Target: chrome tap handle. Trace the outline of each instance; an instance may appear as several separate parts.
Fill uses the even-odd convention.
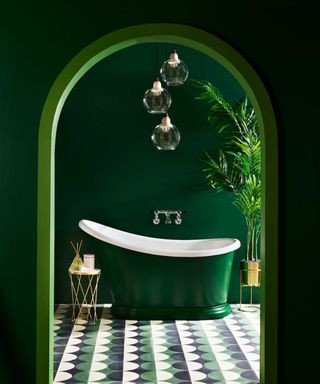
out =
[[[175,218],[175,223],[176,225],[180,225],[182,222],[181,212],[177,212],[176,219]]]
[[[158,225],[160,222],[159,214],[158,211],[153,211],[154,215],[153,222],[153,224]]]

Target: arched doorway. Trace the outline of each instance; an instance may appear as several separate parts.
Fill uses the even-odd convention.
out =
[[[109,34],[94,42],[78,54],[62,71],[51,88],[42,112],[39,131],[38,174],[38,187],[37,300],[37,383],[52,382],[53,320],[54,253],[54,154],[57,125],[65,101],[75,84],[92,66],[113,53],[136,44],[155,42],[162,42],[185,45],[206,54],[220,63],[236,78],[251,99],[257,114],[262,133],[262,164],[263,186],[261,258],[262,262],[261,311],[261,383],[270,382],[277,383],[277,253],[278,248],[277,235],[277,135],[275,119],[270,100],[263,84],[252,67],[247,63],[237,51],[216,37],[193,27],[173,24],[150,24],[126,28]],[[266,269],[265,259],[268,260]]]

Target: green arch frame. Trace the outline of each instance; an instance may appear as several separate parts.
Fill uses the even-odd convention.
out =
[[[54,265],[54,154],[57,125],[64,104],[69,94],[77,82],[92,66],[113,53],[136,44],[155,42],[164,42],[188,46],[205,54],[219,62],[238,80],[249,96],[255,108],[262,131],[262,170],[263,184],[261,257],[262,267],[261,308],[261,383],[277,383],[277,338],[278,288],[277,283],[278,269],[277,265],[278,255],[278,161],[277,156],[278,150],[276,120],[270,99],[262,82],[254,70],[237,51],[217,37],[193,27],[175,24],[147,24],[125,28],[108,34],[89,45],[73,58],[56,79],[45,102],[40,122],[38,149],[38,205],[37,228],[37,289],[36,358],[36,384],[53,383],[53,349]]]

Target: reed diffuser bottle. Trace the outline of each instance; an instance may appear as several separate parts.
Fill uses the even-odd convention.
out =
[[[76,246],[74,245],[72,241],[71,240],[71,244],[76,254],[70,266],[70,269],[75,270],[81,270],[84,264],[81,258],[80,253],[81,248],[82,244],[82,239],[79,245],[79,243],[76,243]]]

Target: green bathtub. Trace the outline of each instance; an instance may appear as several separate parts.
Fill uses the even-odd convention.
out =
[[[227,301],[234,251],[241,246],[239,240],[235,239],[174,240],[153,238],[131,234],[87,220],[82,220],[79,224],[80,228],[89,234],[98,239],[97,246],[99,251],[101,268],[107,279],[112,299],[111,313],[114,317],[129,319],[204,319],[223,318],[232,311]]]

